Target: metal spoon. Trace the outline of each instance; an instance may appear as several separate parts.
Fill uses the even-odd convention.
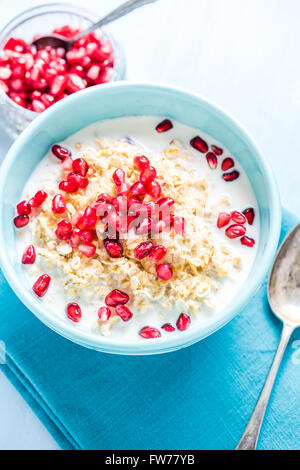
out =
[[[129,13],[135,9],[154,2],[158,0],[129,0],[122,5],[118,7],[108,14],[98,22],[93,24],[88,28],[71,39],[67,39],[57,34],[53,34],[41,37],[33,41],[32,45],[36,46],[37,49],[41,49],[47,47],[45,46],[50,46],[54,48],[63,48],[67,51],[72,47],[73,43],[79,39],[83,36],[96,29],[100,28],[105,25]]]
[[[280,248],[276,258],[269,278],[268,287],[268,297],[269,303],[273,312],[283,323],[283,328],[279,345],[266,381],[255,408],[236,450],[255,450],[257,443],[262,423],[276,376],[284,353],[292,333],[296,328],[300,326],[300,224],[298,224],[285,239]]]

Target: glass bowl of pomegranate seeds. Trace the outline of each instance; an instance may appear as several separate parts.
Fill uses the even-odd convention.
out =
[[[73,5],[55,3],[32,8],[22,13],[10,21],[0,33],[0,99],[2,111],[1,118],[8,132],[15,138],[37,116],[53,104],[73,93],[92,86],[123,79],[125,72],[125,58],[119,45],[110,34],[102,30],[93,32],[82,38],[66,54],[63,49],[55,49],[48,47],[37,52],[31,43],[38,36],[53,32],[69,38],[77,34],[95,21],[96,15]]]
[[[0,251],[1,269],[13,289],[25,305],[43,322],[58,333],[81,345],[101,351],[124,354],[152,354],[172,351],[192,344],[215,332],[240,312],[263,281],[277,248],[281,223],[281,210],[277,186],[272,171],[258,148],[241,126],[219,108],[197,95],[172,87],[143,83],[117,82],[101,87],[91,87],[60,101],[28,126],[11,148],[0,170],[0,245],[6,249]]]

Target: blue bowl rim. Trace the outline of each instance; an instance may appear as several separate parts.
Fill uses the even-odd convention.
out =
[[[43,126],[44,122],[53,115],[63,111],[66,106],[70,107],[76,100],[84,100],[86,95],[100,95],[108,90],[117,89],[126,93],[133,88],[137,88],[141,93],[147,89],[154,92],[159,91],[173,94],[175,100],[177,95],[184,95],[185,99],[195,101],[216,113],[232,127],[247,145],[263,172],[266,186],[270,196],[270,240],[263,255],[259,260],[255,275],[249,282],[246,288],[239,291],[239,296],[234,298],[232,304],[219,313],[214,323],[190,329],[174,337],[170,335],[159,340],[145,340],[145,342],[119,341],[113,338],[107,338],[91,332],[81,331],[48,311],[46,305],[41,302],[38,309],[33,295],[21,282],[16,276],[13,266],[9,260],[6,250],[0,250],[0,265],[6,279],[13,290],[26,307],[45,324],[53,330],[74,342],[89,348],[104,352],[119,354],[131,354],[135,355],[163,353],[186,347],[208,336],[225,325],[240,312],[260,286],[264,279],[272,261],[278,245],[281,226],[281,206],[279,192],[276,180],[270,165],[253,139],[241,124],[219,106],[198,94],[179,87],[150,82],[116,82],[88,88],[72,95],[49,108],[31,123],[13,144],[1,166],[0,175],[0,246],[5,246],[3,237],[4,231],[3,211],[5,186],[5,182],[10,170],[22,153],[22,148],[35,130]]]

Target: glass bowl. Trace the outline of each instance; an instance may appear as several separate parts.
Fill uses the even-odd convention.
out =
[[[53,3],[31,8],[14,17],[0,32],[0,53],[9,38],[12,37],[21,38],[30,43],[34,35],[39,34],[45,34],[62,25],[69,24],[74,27],[84,29],[96,21],[98,15],[80,7],[73,5],[62,3]],[[39,114],[24,108],[18,105],[0,88],[0,108],[1,120],[7,132],[14,138],[20,134],[32,120],[36,118]],[[119,44],[112,35],[101,29],[102,35],[111,43],[114,53],[114,67],[111,81],[115,81],[124,79],[126,66],[124,54]]]

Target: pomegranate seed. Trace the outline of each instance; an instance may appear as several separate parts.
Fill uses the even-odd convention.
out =
[[[231,218],[230,214],[225,212],[221,212],[218,217],[217,224],[217,226],[219,229],[229,224]]]
[[[223,149],[220,148],[214,145],[211,146],[213,152],[214,152],[215,155],[219,156],[223,154]]]
[[[98,313],[99,321],[102,323],[104,323],[108,321],[111,316],[111,309],[108,307],[107,307],[104,306],[99,308]]]
[[[167,332],[171,332],[175,331],[175,328],[169,323],[165,323],[167,324],[164,324],[161,328],[165,330]]]
[[[123,253],[123,249],[122,245],[118,242],[117,241],[107,240],[109,241],[105,241],[104,244],[106,250],[108,254],[111,258],[118,258],[122,257]]]
[[[68,92],[73,93],[81,90],[85,88],[86,88],[87,84],[86,80],[83,79],[78,75],[70,73],[70,74],[67,75],[67,91],[70,91]]]
[[[70,193],[74,193],[78,190],[78,186],[74,184],[74,182],[67,181],[63,181],[59,183],[59,189],[66,192]]]
[[[34,112],[41,113],[44,111],[45,111],[46,107],[44,103],[38,100],[33,100],[32,103],[32,109]]]
[[[11,69],[7,67],[0,67],[0,79],[3,80],[7,80],[11,77],[12,73]]]
[[[158,204],[160,209],[162,210],[166,208],[169,208],[173,206],[175,202],[174,199],[173,199],[169,197],[165,197],[161,199],[156,203]]]
[[[90,207],[88,207],[85,211],[83,215],[82,222],[81,221],[82,228],[87,229],[89,229],[95,227],[97,223],[97,217],[96,210]]]
[[[178,330],[183,331],[187,329],[190,325],[191,321],[190,316],[184,313],[181,313],[176,323]]]
[[[29,245],[24,252],[22,258],[22,264],[34,264],[34,263],[36,259],[36,254],[35,249],[33,245]]]
[[[147,191],[147,190],[146,186],[142,183],[140,182],[136,182],[136,183],[132,185],[130,189],[130,193],[132,196],[141,197],[145,195]]]
[[[52,203],[52,209],[53,213],[61,214],[65,212],[66,206],[63,196],[60,194],[58,194],[53,198]]]
[[[105,299],[105,304],[110,307],[115,307],[119,305],[123,305],[127,304],[129,300],[129,296],[124,292],[121,291],[117,289],[115,289],[108,294]]]
[[[144,168],[141,173],[140,176],[140,182],[146,185],[155,179],[156,175],[156,171],[154,167],[153,166],[149,166],[145,168]]]
[[[26,201],[21,201],[17,206],[17,213],[20,215],[29,215],[31,212],[31,207],[30,203]]]
[[[61,240],[67,240],[71,237],[72,231],[72,224],[68,221],[64,219],[59,222],[55,231],[56,236]]]
[[[72,157],[72,153],[67,149],[57,144],[56,144],[52,146],[51,150],[54,155],[59,159],[63,161],[64,160],[68,157]]]
[[[10,94],[10,98],[17,104],[25,108],[26,107],[26,103],[24,99],[18,95],[13,96],[11,95]]]
[[[66,88],[67,84],[67,77],[64,75],[57,75],[52,81],[51,85],[50,90],[51,95],[56,96],[58,96],[62,94]]]
[[[255,241],[254,239],[247,236],[243,236],[241,239],[241,243],[246,246],[251,247],[253,247],[255,245]]]
[[[161,337],[161,334],[159,330],[158,329],[147,326],[140,330],[139,335],[145,339],[152,339],[156,338]]]
[[[77,173],[83,177],[85,177],[88,171],[89,167],[88,163],[82,158],[78,158],[73,161],[72,165],[74,173]]]
[[[79,174],[75,173],[69,173],[67,177],[67,181],[73,184],[79,188],[81,189],[85,189],[88,186],[89,182],[88,178],[84,177]]]
[[[41,190],[39,190],[29,201],[29,205],[30,203],[31,207],[40,207],[46,199],[48,195],[47,194],[45,191]]]
[[[236,180],[239,176],[240,175],[238,171],[234,170],[234,171],[228,173],[224,173],[222,176],[224,180],[224,181],[229,182]]]
[[[159,264],[161,265],[157,265],[156,268],[157,275],[160,279],[168,281],[169,280],[172,278],[173,274],[172,268],[167,264]]]
[[[184,235],[185,231],[185,219],[182,217],[174,216],[173,222],[171,222],[172,227],[173,226],[175,233],[180,235]]]
[[[110,195],[106,193],[101,193],[103,194],[100,194],[97,198],[96,202],[100,202],[104,201],[108,204],[111,204],[112,202],[112,197]]]
[[[246,231],[246,228],[242,225],[235,224],[228,227],[225,232],[227,237],[231,239],[234,239],[242,236],[245,235]]]
[[[253,208],[248,208],[244,210],[243,213],[245,216],[247,220],[249,225],[253,225],[254,220],[255,216],[255,212]]]
[[[206,155],[206,157],[208,164],[211,169],[216,169],[218,164],[218,160],[216,155],[213,153],[212,152],[208,152]]]
[[[118,305],[115,307],[115,311],[118,316],[125,322],[129,321],[132,317],[133,315],[129,308],[124,305]]]
[[[42,95],[40,100],[46,107],[47,108],[51,106],[55,102],[55,98],[51,95],[46,93]]]
[[[86,74],[87,79],[91,81],[96,81],[99,75],[101,69],[100,66],[96,65],[92,65],[89,69]]]
[[[89,243],[96,239],[96,234],[95,230],[80,230],[80,239],[85,243]]]
[[[118,169],[113,173],[113,177],[112,175],[115,184],[117,185],[115,186],[121,186],[125,181],[125,173],[122,169]]]
[[[14,219],[13,218],[14,224],[17,228],[21,228],[25,226],[29,223],[29,217],[26,215],[18,215]]]
[[[202,153],[206,153],[208,150],[208,146],[207,144],[201,137],[197,136],[190,141],[190,145],[194,148]]]
[[[156,126],[156,131],[160,133],[165,132],[173,128],[173,124],[172,123],[169,119],[165,119]]]
[[[146,218],[136,226],[136,233],[141,235],[142,234],[147,234],[151,229],[152,223],[152,219],[150,218]]]
[[[233,167],[234,167],[234,160],[232,158],[228,157],[223,160],[221,168],[222,168],[222,171],[227,171]]]
[[[66,311],[67,317],[74,322],[79,322],[82,316],[82,314],[80,306],[76,303],[69,303],[67,306]]]
[[[134,157],[134,163],[137,168],[141,171],[150,166],[150,162],[148,158],[146,156],[142,155],[138,155]]]
[[[152,261],[157,262],[159,262],[166,254],[167,250],[164,246],[160,245],[157,245],[152,249],[150,254],[149,257]]]
[[[86,244],[81,244],[78,246],[78,250],[87,257],[90,258],[94,256],[96,251],[96,247],[94,244],[90,243],[84,243]]]
[[[129,192],[130,188],[130,184],[125,182],[118,186],[117,187],[117,194],[120,195],[127,196]]]
[[[160,184],[156,181],[150,181],[146,186],[147,188],[147,192],[152,198],[157,199],[161,196],[161,192],[162,192]]]
[[[69,242],[69,243],[72,248],[77,247],[78,247],[82,240],[81,240],[80,236],[81,230],[78,228],[74,228],[70,237]]]
[[[72,171],[72,163],[73,161],[71,157],[66,157],[61,163],[61,167],[62,171],[67,172]]]
[[[233,211],[232,213],[231,211],[231,217],[232,221],[236,223],[237,224],[245,224],[246,222],[246,217],[244,215],[237,211]]]
[[[34,284],[32,288],[34,292],[37,296],[41,298],[42,297],[45,295],[48,289],[50,284],[51,278],[48,274],[43,274],[45,275],[41,275]]]
[[[136,259],[141,260],[145,258],[149,255],[152,250],[154,245],[152,245],[154,244],[150,241],[146,242],[143,242],[138,245],[134,250],[134,255]]]
[[[81,225],[83,215],[83,211],[79,210],[77,210],[73,215],[71,219],[72,225],[78,227]]]

